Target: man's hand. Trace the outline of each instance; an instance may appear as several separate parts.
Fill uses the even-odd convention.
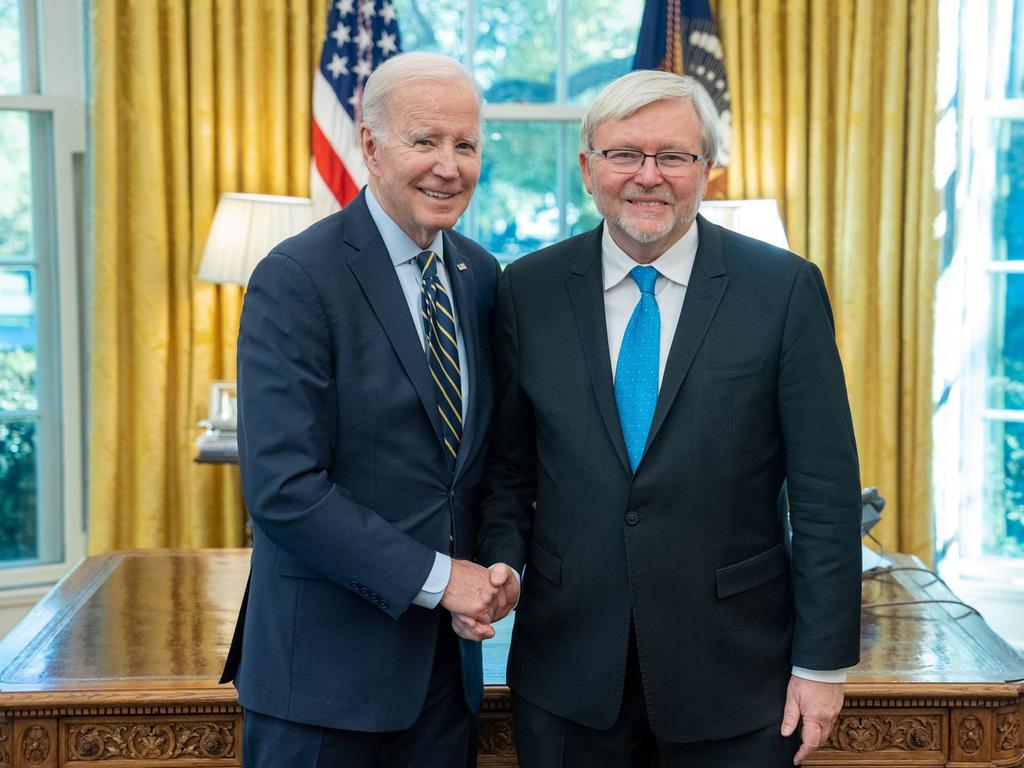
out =
[[[492,614],[492,620],[496,622],[508,615],[514,608],[518,602],[520,594],[520,582],[518,576],[511,567],[504,563],[496,563],[488,569],[492,586],[498,588],[498,593]]]
[[[459,614],[473,621],[489,625],[493,619],[493,610],[498,601],[499,587],[492,584],[492,574],[485,568],[472,562],[452,558],[450,579],[439,604],[454,615]]]
[[[818,682],[798,677],[794,675],[790,679],[787,691],[781,734],[787,737],[795,732],[798,724],[802,719],[802,725],[800,735],[802,743],[794,759],[794,765],[798,765],[826,741],[844,700],[844,684]]]
[[[452,611],[452,630],[459,636],[467,640],[480,641],[493,637],[495,633],[491,624],[503,618],[515,607],[519,598],[520,586],[518,577],[509,566],[503,563],[498,563],[488,568],[489,582],[496,591],[490,610],[490,619],[485,621],[480,617]]]

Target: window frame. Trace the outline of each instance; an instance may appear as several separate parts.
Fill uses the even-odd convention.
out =
[[[41,252],[36,255],[37,364],[39,373],[39,397],[37,425],[37,466],[51,466],[56,482],[39,484],[40,526],[52,525],[55,529],[40,535],[40,550],[49,562],[32,561],[0,567],[0,603],[6,593],[56,582],[85,555],[84,382],[81,362],[85,342],[81,274],[84,217],[81,178],[86,145],[84,4],[56,0],[21,0],[23,80],[32,92],[0,96],[0,110],[23,111],[50,115],[50,158],[33,158],[34,188],[49,191],[49,199],[33,199],[33,221]]]
[[[1008,52],[993,43],[989,31],[999,9],[1024,12],[1024,0],[994,0],[967,7],[959,1],[957,72],[959,81],[954,99],[959,134],[956,145],[957,173],[954,204],[946,206],[946,219],[953,222],[953,257],[939,280],[936,315],[941,324],[941,312],[963,312],[959,327],[946,325],[951,337],[936,333],[937,354],[942,344],[956,344],[959,349],[959,368],[945,384],[945,393],[936,392],[936,415],[951,407],[952,418],[942,420],[951,434],[936,430],[934,456],[940,457],[942,443],[954,441],[960,453],[958,473],[951,477],[948,455],[945,466],[937,466],[934,474],[936,527],[953,532],[944,543],[938,535],[940,573],[966,594],[981,600],[994,588],[1024,597],[1024,559],[984,553],[984,549],[991,463],[994,444],[992,433],[993,425],[1024,421],[1024,409],[990,407],[990,369],[999,330],[996,323],[997,277],[1024,274],[1024,260],[997,260],[991,236],[993,192],[995,185],[991,135],[999,120],[1024,121],[1024,98],[988,98],[987,93],[1000,93],[1008,71]],[[989,43],[983,55],[972,49],[979,39]],[[936,169],[943,163],[941,156],[936,158]]]
[[[556,170],[554,193],[558,211],[558,231],[552,242],[558,242],[574,234],[568,215],[573,195],[573,185],[578,166],[576,158],[579,151],[578,126],[586,112],[587,104],[574,104],[569,101],[570,58],[572,46],[570,0],[550,0],[554,6],[554,40],[556,47],[556,67],[554,81],[554,99],[550,102],[512,102],[482,103],[481,116],[485,131],[494,122],[540,123],[555,124],[559,133],[556,151],[550,161]],[[464,0],[461,30],[461,48],[458,58],[476,80],[475,55],[477,51],[478,0]],[[475,195],[457,226],[458,230],[486,245],[486,234],[479,231],[479,215],[480,195]],[[514,257],[498,256],[500,262],[505,263],[534,249],[526,248]],[[643,10],[643,3],[637,0],[637,33]],[[408,41],[403,39],[403,50],[419,50],[413,46],[405,47]],[[489,147],[485,141],[485,154]],[[400,13],[399,22],[401,28],[402,18]]]

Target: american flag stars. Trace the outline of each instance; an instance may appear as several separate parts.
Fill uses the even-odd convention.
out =
[[[314,79],[313,106],[311,194],[316,212],[322,216],[349,202],[368,180],[359,145],[359,120],[362,89],[368,77],[380,62],[402,50],[396,11],[393,0],[323,0],[329,12],[318,71]]]
[[[346,75],[349,74],[348,62],[348,57],[333,54],[331,62],[327,65],[327,69],[331,72],[332,76],[336,79],[342,75]]]

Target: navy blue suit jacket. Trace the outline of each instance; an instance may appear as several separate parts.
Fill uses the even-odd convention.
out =
[[[238,346],[239,455],[245,503],[255,525],[251,575],[223,678],[236,681],[241,706],[286,720],[348,730],[385,731],[408,728],[423,708],[442,612],[413,605],[439,551],[447,552],[453,534],[455,556],[471,558],[475,542],[478,489],[493,400],[491,351],[492,319],[499,268],[493,256],[457,233],[444,232],[444,256],[466,348],[471,390],[454,479],[442,453],[440,424],[425,355],[392,262],[367,208],[363,193],[346,208],[277,246],[257,267],[250,280],[242,314]]]
[[[494,340],[498,389],[479,558],[484,565],[503,560],[517,568],[528,562],[510,650],[508,681],[513,691],[547,711],[593,728],[610,728],[619,714],[631,623],[635,632],[651,727],[666,742],[728,738],[780,722],[791,665],[820,669],[843,668],[858,662],[860,587],[860,484],[855,440],[827,294],[818,268],[795,255],[698,219],[699,247],[667,361],[643,460],[632,473],[616,408],[605,318],[600,228],[515,261],[501,276]],[[788,479],[793,534],[791,563],[777,506],[781,484]]]

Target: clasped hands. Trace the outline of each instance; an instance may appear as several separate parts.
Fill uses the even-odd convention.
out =
[[[493,623],[505,617],[515,606],[518,601],[520,588],[519,579],[510,566],[500,562],[488,568],[468,561],[453,559],[450,579],[439,604],[452,614],[452,627],[456,634],[467,640],[480,641],[494,637]]]

